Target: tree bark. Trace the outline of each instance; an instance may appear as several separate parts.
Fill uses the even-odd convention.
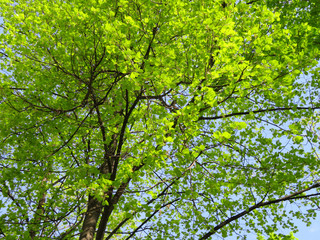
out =
[[[88,206],[85,218],[83,224],[82,229],[79,240],[93,240],[94,238],[97,223],[101,213],[102,207],[102,203],[92,196],[89,196]]]

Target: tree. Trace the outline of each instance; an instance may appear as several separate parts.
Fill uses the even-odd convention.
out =
[[[279,226],[296,230],[291,219],[298,218],[310,223],[319,205],[319,176],[320,163],[317,153],[318,144],[319,74],[317,66],[319,58],[319,8],[314,1],[254,1],[116,0],[90,0],[50,1],[0,0],[2,24],[0,61],[1,65],[0,106],[1,207],[0,232],[5,239],[210,239],[216,236],[244,236],[247,230],[273,237]],[[289,209],[289,205],[303,206],[300,211]],[[307,78],[302,78],[303,74],[312,74]]]

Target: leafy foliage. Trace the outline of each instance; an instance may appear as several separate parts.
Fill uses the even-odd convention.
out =
[[[0,59],[1,68],[0,105],[1,208],[0,233],[7,239],[210,239],[216,236],[228,237],[236,233],[241,238],[248,231],[269,235],[271,239],[293,239],[293,236],[278,236],[273,233],[281,226],[296,231],[291,219],[298,218],[310,223],[320,203],[318,196],[320,163],[317,153],[318,146],[319,72],[319,7],[315,1],[238,1],[172,0],[160,1],[132,0],[90,0],[50,1],[0,0],[0,13],[3,19],[2,25]],[[289,204],[300,206],[308,212],[290,210]],[[310,74],[308,78],[302,78],[303,74]]]

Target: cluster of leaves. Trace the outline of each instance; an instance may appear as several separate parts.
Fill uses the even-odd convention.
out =
[[[319,47],[318,7],[314,1],[283,1],[159,0],[88,0],[52,1],[0,0],[0,15],[2,19],[0,39],[0,144],[1,192],[0,233],[7,239],[147,239],[207,239],[217,236],[244,236],[247,231],[270,235],[270,239],[282,239],[272,233],[281,226],[295,230],[291,218],[300,218],[309,223],[320,203],[318,196],[320,162],[316,153],[319,138],[317,132],[319,101],[319,73],[317,65],[320,56]],[[305,213],[293,211],[284,207],[291,202],[310,210]],[[309,71],[313,75],[306,79],[298,78]]]

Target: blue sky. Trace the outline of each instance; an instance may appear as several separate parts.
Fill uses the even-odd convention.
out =
[[[298,224],[297,225],[299,229],[299,232],[296,234],[294,235],[300,240],[319,240],[320,238],[320,216],[318,216],[313,222],[312,220],[312,225],[308,227],[305,226],[305,224],[297,221]]]

